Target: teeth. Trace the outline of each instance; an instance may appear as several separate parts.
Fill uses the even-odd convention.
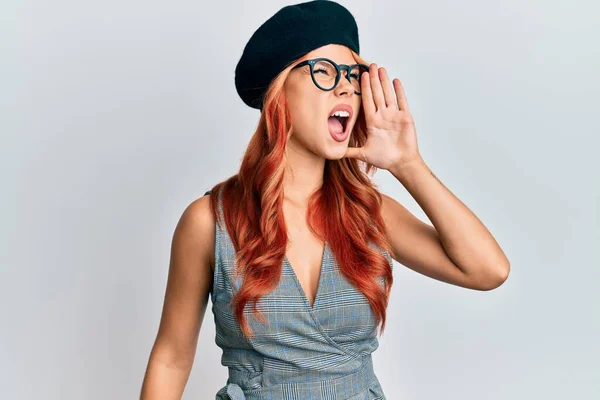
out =
[[[348,117],[350,116],[349,112],[341,110],[339,111],[337,111],[330,115],[331,116]]]

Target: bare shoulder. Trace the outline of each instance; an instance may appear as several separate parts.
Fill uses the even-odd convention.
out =
[[[210,198],[207,194],[189,203],[183,212],[177,225],[173,240],[180,242],[187,248],[196,252],[203,260],[203,265],[209,265],[212,271],[214,264],[215,228],[215,220],[210,205]]]
[[[384,193],[380,192],[381,198],[382,196],[381,215],[387,225],[392,225],[416,218],[410,211],[395,199],[389,196]]]
[[[213,282],[213,276],[210,265],[214,256],[214,237],[215,229],[208,196],[204,196],[189,204],[184,210],[178,222],[173,234],[167,283],[160,326],[152,353],[152,357],[171,365],[177,365],[191,368],[196,351],[198,335],[201,328]]]

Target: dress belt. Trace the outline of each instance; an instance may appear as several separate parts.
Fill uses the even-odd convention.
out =
[[[228,378],[228,383],[217,392],[216,397],[217,400],[263,400],[277,398],[286,398],[291,393],[301,393],[309,397],[314,400],[344,400],[349,397],[367,390],[372,383],[377,379],[374,373],[371,354],[363,356],[363,364],[359,370],[341,377],[317,381],[306,381],[290,383],[284,383],[256,389],[251,389],[244,391],[238,383],[231,382]],[[352,388],[353,393],[348,393],[348,388]]]
[[[240,386],[234,383],[228,383],[227,385],[217,392],[216,397],[217,399],[232,400],[247,400],[244,393]],[[226,395],[228,397],[222,397]]]

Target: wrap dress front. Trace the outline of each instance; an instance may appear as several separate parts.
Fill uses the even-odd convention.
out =
[[[223,222],[221,227],[216,223],[215,261],[211,299],[216,331],[215,342],[222,350],[221,364],[228,367],[229,376],[225,385],[216,394],[216,400],[380,400],[387,399],[374,372],[371,354],[378,348],[377,325],[369,303],[364,295],[347,281],[340,272],[334,255],[326,242],[324,249],[316,298],[311,306],[289,261],[284,259],[280,281],[275,290],[259,299],[257,307],[267,320],[268,325],[253,317],[250,304],[246,304],[244,314],[254,334],[252,338],[244,337],[229,302],[240,287],[243,279],[234,275],[234,246]],[[219,210],[221,221],[223,217],[222,204],[219,198]],[[388,251],[384,254],[392,266],[392,259]]]

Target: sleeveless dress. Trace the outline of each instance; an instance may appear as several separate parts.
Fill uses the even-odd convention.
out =
[[[371,355],[378,347],[377,326],[369,303],[362,293],[351,285],[340,272],[333,253],[325,242],[316,298],[312,308],[291,265],[286,256],[283,262],[281,278],[277,288],[257,301],[257,308],[268,321],[267,325],[251,315],[251,304],[246,304],[244,315],[255,336],[251,338],[244,337],[229,302],[240,287],[243,278],[234,276],[234,247],[223,221],[221,228],[216,223],[215,252],[215,263],[213,275],[213,286],[210,294],[216,330],[215,342],[222,350],[221,365],[228,367],[229,376],[225,385],[215,394],[217,400],[386,400],[385,394],[375,374]],[[218,206],[221,222],[223,220],[222,202],[219,198]],[[387,251],[383,251],[390,264],[393,260]]]

